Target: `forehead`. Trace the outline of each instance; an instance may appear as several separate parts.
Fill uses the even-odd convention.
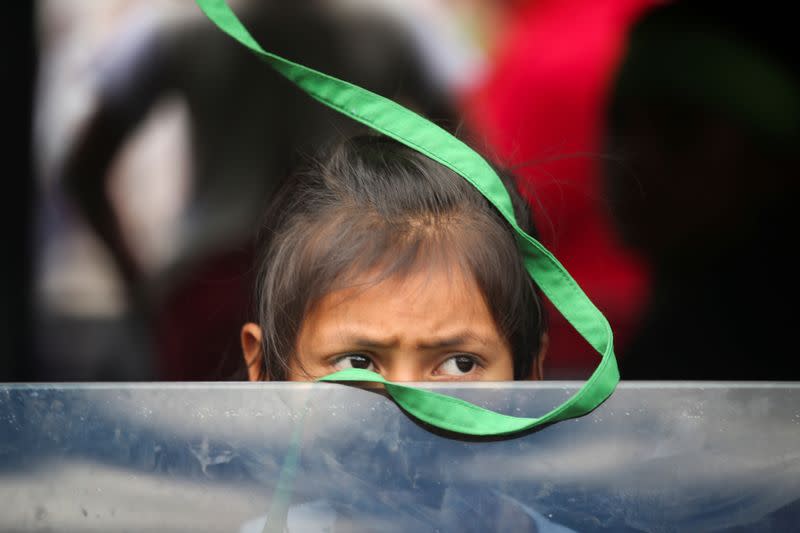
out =
[[[357,330],[360,334],[384,337],[395,337],[411,341],[423,341],[428,338],[443,336],[466,330],[481,336],[500,337],[482,293],[472,277],[460,269],[436,267],[382,279],[373,273],[357,276],[348,287],[331,292],[317,302],[304,319],[302,328],[317,335],[336,335],[345,330],[350,331]]]

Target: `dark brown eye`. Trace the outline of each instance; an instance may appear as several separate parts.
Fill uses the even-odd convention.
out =
[[[457,367],[461,372],[466,373],[470,372],[474,367],[475,363],[472,359],[468,357],[461,356],[455,358]]]
[[[375,370],[373,362],[368,356],[361,354],[349,354],[337,359],[334,363],[334,367],[338,370],[343,370],[349,368],[354,368],[371,370]]]
[[[442,375],[460,376],[468,374],[472,372],[477,364],[475,359],[470,356],[463,355],[451,357],[442,363],[437,370]]]

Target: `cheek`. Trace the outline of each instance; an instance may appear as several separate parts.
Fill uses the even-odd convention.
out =
[[[514,379],[514,370],[513,357],[508,349],[503,349],[498,352],[498,356],[490,361],[487,366],[481,377],[482,380],[491,381],[510,381]]]
[[[288,360],[287,380],[292,381],[312,381],[330,372],[323,358],[313,355],[319,353],[320,343],[318,336],[318,324],[314,317],[305,320],[298,335],[295,343],[294,352]]]
[[[505,380],[509,380],[509,381],[514,379],[514,367],[513,358],[509,352],[507,358],[504,358],[503,372],[503,376],[501,379]]]
[[[287,381],[304,382],[310,382],[329,373],[324,366],[317,362],[301,357],[292,357],[289,361],[287,373]]]

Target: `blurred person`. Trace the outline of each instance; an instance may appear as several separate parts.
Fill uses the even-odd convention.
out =
[[[186,11],[176,0],[153,0],[146,2],[115,0],[99,3],[86,0],[46,0],[37,3],[37,39],[41,50],[36,92],[34,142],[37,180],[35,285],[36,363],[38,380],[95,380],[148,379],[152,377],[150,335],[140,311],[129,308],[109,256],[65,196],[62,167],[83,120],[93,107],[96,60],[99,53],[115,42],[119,33],[135,33],[186,16]],[[109,191],[124,216],[145,204],[145,213],[158,225],[169,221],[170,203],[179,189],[168,184],[185,182],[182,169],[186,157],[182,148],[183,109],[172,100],[157,106],[125,146],[109,172]],[[126,232],[136,244],[137,258],[155,265],[159,245],[169,238],[168,230],[156,235],[142,224],[130,224],[132,217],[122,216]],[[180,179],[153,181],[165,173],[181,173]]]
[[[340,9],[364,12],[373,12],[392,19],[406,29],[417,50],[422,66],[428,74],[433,85],[447,94],[456,94],[472,86],[481,76],[486,65],[486,55],[487,41],[491,41],[490,32],[503,25],[499,18],[505,13],[504,2],[477,0],[329,0]]]
[[[298,151],[307,151],[327,138],[351,132],[354,126],[334,113],[307,105],[305,96],[210,27],[192,21],[185,24],[146,25],[123,30],[98,59],[96,103],[70,149],[61,172],[61,180],[88,223],[109,250],[134,305],[156,315],[156,328],[160,353],[155,374],[170,379],[208,379],[221,352],[235,342],[236,324],[249,296],[241,281],[249,259],[248,241],[264,199],[269,196]],[[241,13],[256,37],[278,52],[400,100],[439,118],[450,116],[449,107],[439,91],[431,87],[404,32],[393,23],[371,16],[342,16],[320,4],[298,4],[287,2],[261,2],[244,5]],[[119,215],[107,193],[110,166],[132,132],[158,100],[173,93],[185,99],[190,119],[191,161],[191,193],[174,242],[171,261],[155,276],[145,276],[121,226]]]
[[[605,113],[611,82],[625,50],[629,28],[654,2],[650,0],[541,0],[533,2],[496,2],[495,9],[505,8],[509,13],[495,19],[508,21],[505,29],[499,29],[486,76],[475,88],[465,93],[462,103],[475,144],[516,175],[521,192],[534,207],[536,222],[544,243],[563,263],[606,316],[615,332],[615,343],[622,354],[635,328],[648,288],[648,272],[638,257],[623,248],[614,231],[600,175],[604,164],[602,140]],[[548,376],[570,379],[585,377],[596,364],[596,354],[558,313],[551,313],[551,350],[546,363]]]
[[[800,366],[796,359],[794,316],[798,289],[792,247],[797,242],[795,212],[800,187],[797,177],[797,147],[800,140],[800,94],[790,18],[775,6],[740,6],[717,2],[680,2],[655,9],[637,23],[632,33],[630,49],[615,85],[609,121],[608,147],[627,161],[628,169],[609,165],[607,189],[615,205],[617,224],[625,242],[652,264],[654,288],[641,329],[621,360],[622,377],[629,379],[800,379]]]

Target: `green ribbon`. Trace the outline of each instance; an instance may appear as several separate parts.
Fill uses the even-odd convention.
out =
[[[480,436],[506,435],[532,429],[538,426],[584,415],[599,406],[614,390],[619,380],[619,373],[613,349],[613,335],[607,320],[592,303],[565,269],[540,243],[522,230],[517,224],[509,195],[498,175],[481,156],[461,141],[428,120],[395,102],[357,86],[293,62],[266,51],[256,42],[224,0],[196,0],[203,12],[223,31],[249,49],[301,89],[323,104],[429,157],[462,176],[492,204],[514,229],[527,271],[542,291],[573,326],[602,357],[599,365],[581,389],[554,410],[538,418],[526,418],[507,416],[484,409],[465,401],[410,386],[388,382],[379,374],[361,369],[348,369],[323,377],[320,381],[381,383],[396,402],[411,415],[433,426],[456,433]]]

